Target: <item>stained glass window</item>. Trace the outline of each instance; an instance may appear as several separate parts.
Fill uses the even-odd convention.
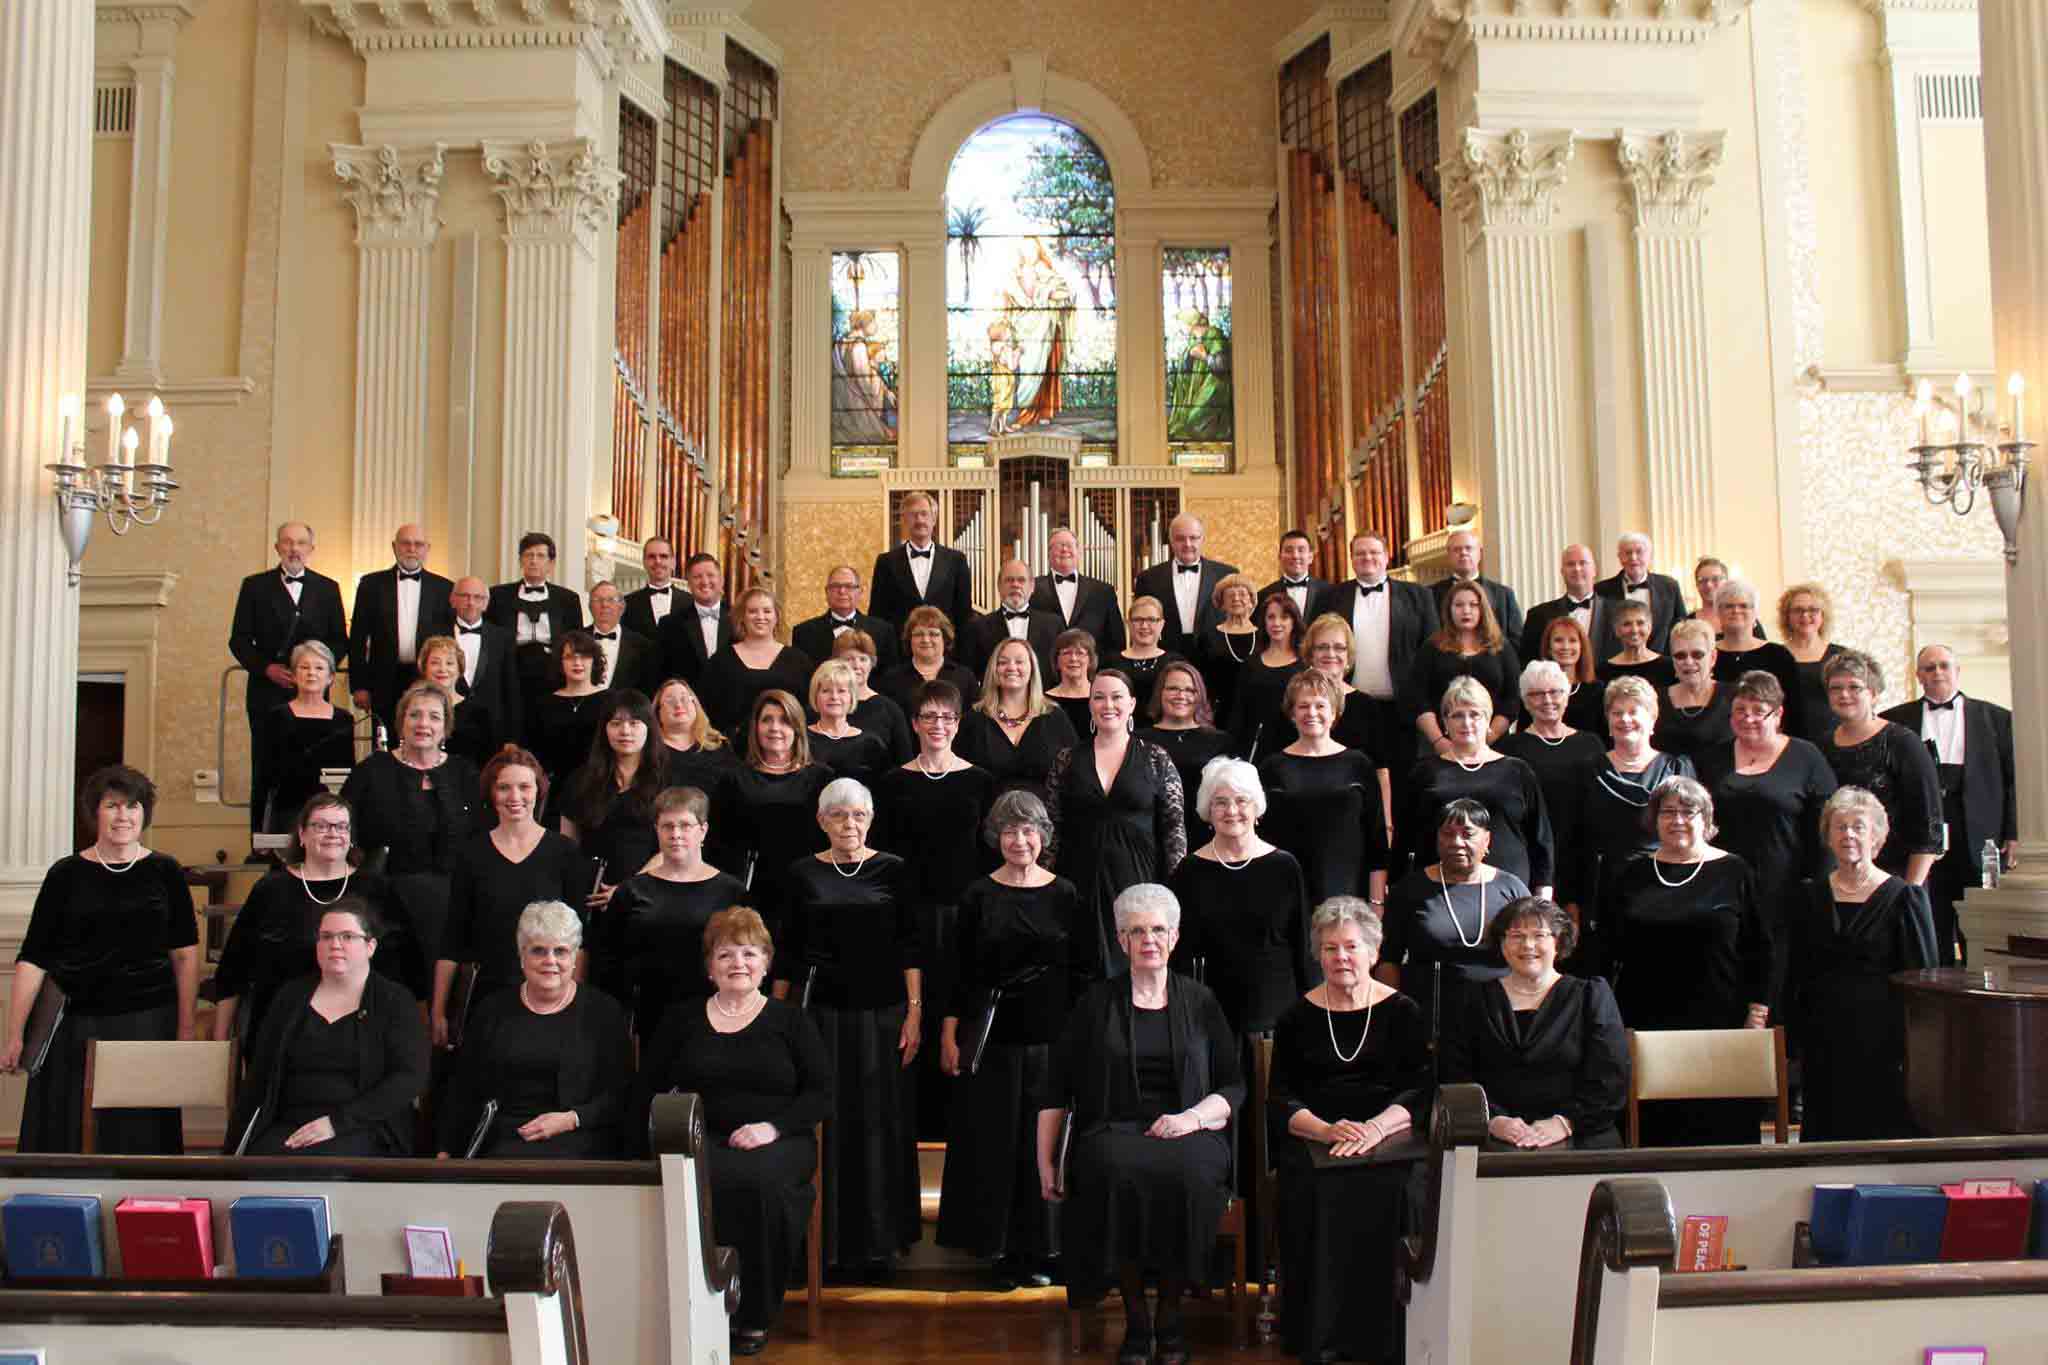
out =
[[[952,463],[973,462],[995,436],[1045,431],[1081,437],[1083,454],[1114,457],[1117,435],[1116,310],[1114,191],[1107,162],[1093,142],[1069,124],[1039,115],[1017,115],[990,124],[961,146],[947,183],[948,443]]]
[[[899,431],[899,256],[894,252],[834,252],[831,269],[831,451],[833,472],[845,475],[870,475],[893,466]]]
[[[1170,458],[1174,463],[1205,471],[1226,472],[1231,468],[1234,445],[1234,395],[1231,348],[1232,313],[1230,249],[1223,247],[1193,248],[1174,247],[1162,253],[1166,420]]]

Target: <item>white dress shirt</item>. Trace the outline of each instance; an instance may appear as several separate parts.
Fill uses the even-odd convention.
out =
[[[1306,618],[1309,606],[1308,598],[1309,586],[1306,581],[1299,583],[1287,583],[1283,578],[1284,590],[1293,602],[1299,612]]]
[[[1921,729],[1922,738],[1934,744],[1938,763],[1960,765],[1965,762],[1965,726],[1962,712],[1966,700],[1957,692],[1950,707],[1938,708],[1924,702]]]
[[[1182,566],[1178,561],[1174,561],[1173,584],[1173,593],[1182,633],[1190,636],[1195,633],[1198,614],[1202,575],[1199,571],[1200,561],[1195,566],[1197,572],[1182,572]]]
[[[521,610],[516,617],[516,643],[520,645],[535,644],[545,645],[552,643],[552,621],[544,612],[535,618]],[[549,596],[545,585],[539,588],[519,587],[516,600],[521,604],[534,604],[545,605]]]
[[[905,540],[906,551],[912,576],[920,599],[928,596],[928,586],[935,557],[935,541],[928,547],[918,547]],[[932,552],[920,555],[910,555],[909,551],[923,548]]]
[[[698,622],[705,656],[707,660],[717,652],[721,613],[719,607],[715,606],[707,608],[695,603],[693,598],[693,609],[698,612]]]
[[[397,624],[397,657],[400,662],[410,664],[415,660],[420,594],[420,581],[417,577],[411,578],[400,577],[396,580]]]
[[[663,622],[672,609],[673,601],[676,594],[673,582],[660,587],[649,586],[648,602],[653,619],[657,625]]]
[[[598,632],[594,627],[592,633],[598,644],[604,660],[604,676],[607,686],[617,686],[618,655],[621,643],[618,626],[609,632]],[[608,634],[611,638],[604,638]]]
[[[300,603],[303,590],[303,571],[299,577],[286,576],[281,568],[280,573],[286,589],[295,605]]]
[[[1003,623],[1010,638],[1016,640],[1026,640],[1029,622],[1028,606],[1017,608],[1004,604],[998,609],[1006,612],[1015,611],[1024,613],[1016,616],[1006,616]]]
[[[477,622],[465,623],[458,620],[455,633],[456,641],[463,662],[462,675],[464,683],[473,686],[482,646],[482,634],[469,634],[462,626],[482,626],[480,617]]]
[[[1374,699],[1384,701],[1395,696],[1390,660],[1390,583],[1383,578],[1376,591],[1365,591],[1372,586],[1359,580],[1351,624],[1354,637],[1354,666],[1352,686]]]
[[[1072,624],[1078,591],[1078,576],[1072,581],[1056,581],[1054,585],[1056,597],[1064,623]],[[1055,574],[1056,580],[1061,576]]]

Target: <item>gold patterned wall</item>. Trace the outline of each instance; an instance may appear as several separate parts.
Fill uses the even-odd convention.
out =
[[[881,538],[881,488],[875,484],[870,499],[827,502],[786,502],[782,510],[780,594],[790,625],[818,614],[825,609],[824,581],[833,568],[846,562],[855,565],[861,574],[865,609],[871,569],[876,556],[885,548]]]
[[[1262,586],[1278,575],[1277,548],[1282,530],[1277,493],[1271,497],[1202,498],[1199,484],[1189,488],[1185,507],[1202,520],[1206,533],[1205,556],[1235,565]]]

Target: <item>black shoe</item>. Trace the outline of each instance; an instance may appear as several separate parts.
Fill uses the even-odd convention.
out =
[[[1008,1258],[1003,1258],[992,1263],[989,1274],[992,1287],[996,1292],[1010,1292],[1016,1290],[1020,1283],[1020,1276],[1015,1262]]]
[[[768,1339],[768,1331],[759,1329],[738,1329],[733,1334],[731,1348],[734,1356],[750,1356],[759,1354],[765,1349]]]
[[[1118,1353],[1118,1365],[1151,1365],[1153,1357],[1153,1340],[1149,1332],[1142,1333],[1128,1329]]]

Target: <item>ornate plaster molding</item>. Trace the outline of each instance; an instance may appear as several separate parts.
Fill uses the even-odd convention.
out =
[[[1406,9],[1395,17],[1395,45],[1410,56],[1450,69],[1473,43],[1489,41],[1592,43],[1650,46],[1695,45],[1710,41],[1718,29],[1735,21],[1754,0],[1407,0]],[[1946,0],[1950,3],[1974,4],[1974,0]],[[1945,0],[1919,0],[1933,5]]]
[[[618,196],[621,173],[604,165],[594,139],[582,138],[552,142],[483,141],[483,170],[497,182],[494,187],[503,202],[508,238],[562,237],[598,232],[610,222]]]
[[[321,33],[347,40],[359,55],[392,51],[445,50],[520,47],[581,47],[588,51],[609,77],[612,60],[619,54],[637,61],[652,61],[667,51],[671,41],[656,0],[517,0],[517,10],[499,0],[298,0]],[[203,0],[181,0],[195,5]]]
[[[328,145],[337,177],[347,186],[342,195],[356,210],[358,246],[399,243],[417,246],[433,242],[442,223],[435,214],[445,172],[446,144],[437,142],[428,147],[402,149],[390,144],[375,147],[335,143]]]
[[[1720,131],[1658,133],[1623,130],[1616,140],[1616,155],[1631,186],[1634,218],[1638,230],[1699,232],[1705,216],[1705,195],[1725,157],[1725,133]]]
[[[1570,131],[1515,129],[1503,132],[1475,128],[1465,130],[1460,154],[1445,161],[1440,168],[1450,202],[1465,220],[1468,234],[1495,227],[1547,228],[1551,222],[1556,192],[1564,182],[1566,170],[1575,153],[1575,137]]]
[[[168,23],[179,25],[196,16],[205,0],[95,0],[95,18],[97,23]]]

